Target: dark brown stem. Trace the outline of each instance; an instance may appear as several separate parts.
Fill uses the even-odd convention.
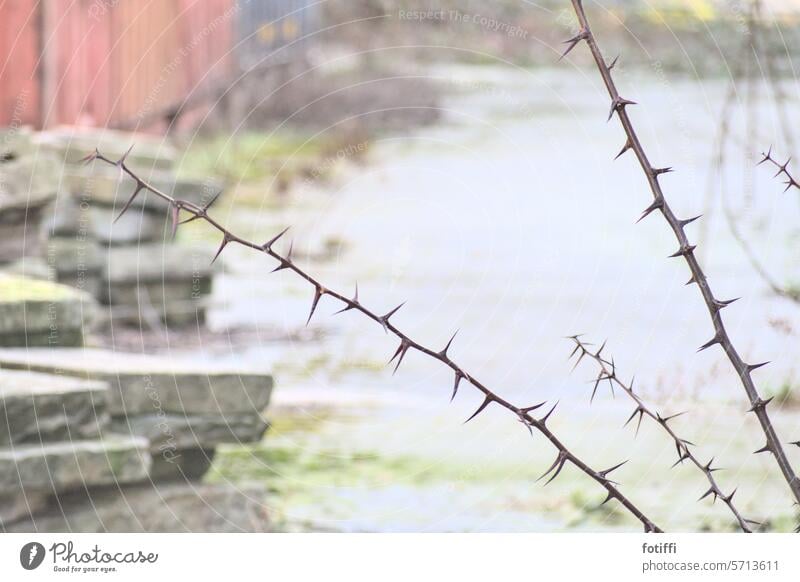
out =
[[[684,228],[695,218],[684,220],[677,218],[665,198],[658,178],[670,168],[656,168],[651,164],[639,139],[626,109],[632,102],[621,97],[615,84],[612,75],[592,32],[581,0],[571,0],[582,32],[578,34],[588,45],[611,100],[611,114],[616,113],[627,136],[625,148],[633,151],[647,179],[654,201],[643,213],[642,218],[657,210],[661,213],[674,234],[679,246],[673,257],[683,257],[691,272],[689,283],[696,284],[707,307],[714,329],[714,336],[702,346],[700,350],[716,345],[723,349],[739,377],[742,385],[766,438],[766,444],[756,452],[771,452],[795,499],[800,504],[800,481],[790,463],[766,410],[767,401],[762,399],[752,379],[751,373],[758,366],[745,363],[731,341],[721,316],[721,310],[730,303],[715,298],[705,275],[694,254],[695,247],[689,241]]]
[[[759,523],[752,520],[745,519],[733,504],[733,497],[736,490],[726,495],[722,491],[713,474],[718,468],[712,466],[713,459],[705,464],[701,462],[691,450],[693,443],[678,436],[669,424],[669,421],[679,415],[671,415],[663,416],[649,408],[641,397],[634,392],[632,382],[628,385],[620,379],[613,361],[605,358],[602,354],[604,345],[595,352],[590,351],[587,344],[582,341],[578,335],[571,338],[575,343],[574,356],[576,353],[579,361],[586,357],[596,362],[600,370],[594,382],[594,386],[591,398],[593,399],[600,384],[604,382],[615,385],[625,392],[636,404],[636,408],[625,424],[635,421],[637,422],[636,432],[638,433],[643,417],[647,416],[657,423],[660,428],[669,435],[676,448],[678,459],[673,466],[689,461],[704,475],[710,486],[700,499],[711,496],[715,502],[717,498],[721,499],[733,515],[742,531],[748,533],[753,533],[750,525]]]
[[[126,163],[127,153],[118,160],[112,160],[97,152],[85,158],[87,163],[98,160],[116,167],[120,171],[136,181],[136,189],[123,207],[121,214],[127,211],[136,197],[143,191],[149,191],[169,204],[173,233],[179,224],[201,219],[220,233],[222,240],[214,259],[231,243],[261,252],[279,262],[275,270],[289,270],[310,284],[314,289],[309,321],[321,298],[327,296],[337,300],[344,305],[340,312],[354,310],[381,325],[385,331],[395,336],[401,342],[390,362],[398,359],[395,366],[399,366],[407,352],[412,349],[440,362],[451,369],[454,374],[453,398],[462,381],[471,385],[483,395],[482,403],[467,421],[474,418],[493,403],[509,411],[532,433],[534,429],[544,436],[557,450],[556,462],[540,478],[549,477],[548,483],[555,479],[568,462],[604,488],[607,494],[606,501],[617,499],[643,526],[645,532],[663,532],[660,528],[620,491],[613,481],[607,478],[607,472],[594,470],[567,448],[545,424],[554,411],[555,405],[540,419],[530,413],[542,407],[545,403],[524,407],[515,406],[491,390],[451,359],[448,354],[449,343],[441,350],[437,351],[427,347],[409,337],[391,323],[390,318],[402,305],[383,315],[366,307],[358,298],[358,294],[351,298],[326,287],[296,264],[291,257],[291,247],[287,255],[281,255],[272,248],[285,231],[261,245],[239,237],[208,214],[210,204],[202,206],[172,197],[156,188],[133,172]],[[191,216],[183,221],[178,220],[181,210]]]
[[[759,166],[764,163],[769,163],[778,169],[774,177],[784,176],[787,179],[783,182],[785,186],[784,193],[791,188],[800,189],[800,183],[792,175],[788,168],[791,158],[782,164],[780,163],[772,157],[772,149],[770,148],[768,152],[762,154],[762,158],[759,162]]]
[[[788,169],[789,159],[782,165],[772,157],[771,148],[768,152],[761,154],[763,156],[758,165],[767,162],[779,169],[775,176],[776,177],[783,175],[786,179],[785,183],[786,187],[784,192],[792,188],[800,190],[800,184],[793,176]],[[778,285],[766,272],[766,270],[758,264],[753,265],[759,267],[762,273],[762,277],[770,286],[775,293],[779,295],[800,304],[800,292],[795,289]]]

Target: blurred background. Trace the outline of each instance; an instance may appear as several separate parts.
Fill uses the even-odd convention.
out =
[[[537,481],[557,453],[497,407],[464,425],[481,399],[464,386],[451,404],[452,374],[412,351],[394,376],[386,363],[398,346],[377,326],[325,297],[306,326],[314,289],[261,255],[230,245],[212,265],[220,237],[200,220],[180,227],[172,239],[167,204],[152,195],[138,197],[130,211],[114,221],[136,184],[108,165],[80,161],[96,149],[114,160],[134,146],[127,160],[138,174],[169,195],[212,206],[212,216],[245,239],[268,240],[290,226],[278,246],[331,289],[352,293],[380,314],[406,300],[393,322],[424,345],[441,346],[459,329],[449,354],[475,376],[516,405],[561,402],[549,423],[561,439],[598,469],[629,459],[615,474],[625,492],[666,530],[726,532],[735,528],[723,504],[696,500],[708,489],[702,473],[676,462],[675,448],[654,423],[622,428],[635,405],[602,387],[590,405],[595,369],[589,360],[572,369],[570,334],[601,344],[650,405],[666,415],[686,411],[673,426],[705,458],[714,457],[723,490],[737,489],[737,507],[768,531],[791,531],[799,518],[772,458],[752,454],[764,441],[735,373],[720,350],[696,351],[712,334],[706,311],[683,263],[666,259],[675,249],[672,234],[655,215],[636,224],[651,195],[632,155],[612,161],[625,142],[585,45],[559,57],[577,29],[570,2],[207,0],[0,0],[0,526],[7,531],[628,531],[639,527],[592,482],[570,466],[547,488]],[[769,147],[780,162],[797,153],[800,5],[794,0],[585,0],[586,9],[604,54],[620,58],[613,72],[651,160],[676,170],[661,181],[678,216],[703,215],[690,232],[717,297],[742,297],[726,311],[726,324],[745,361],[772,361],[755,375],[761,394],[774,397],[771,413],[784,440],[800,440],[798,189],[788,189],[758,160]]]

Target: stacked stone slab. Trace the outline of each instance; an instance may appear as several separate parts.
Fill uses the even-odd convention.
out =
[[[11,495],[0,498],[0,521],[8,531],[29,531],[38,527],[48,531],[184,531],[228,531],[269,529],[261,501],[264,489],[250,486],[248,496],[230,486],[197,484],[209,467],[217,446],[223,443],[252,443],[261,439],[268,425],[262,415],[269,403],[273,382],[269,373],[226,371],[203,363],[86,349],[35,350],[0,349],[0,408],[0,449],[0,487],[2,491],[13,489]],[[110,473],[92,464],[111,449]],[[47,488],[48,471],[56,476],[52,488]],[[141,467],[133,467],[132,446]]]
[[[207,257],[173,243],[167,202],[151,193],[140,193],[127,212],[120,217],[119,213],[135,190],[135,181],[121,178],[119,171],[99,161],[85,166],[80,160],[96,148],[111,158],[119,158],[133,145],[126,161],[136,172],[161,191],[171,196],[200,204],[206,203],[216,195],[221,186],[215,181],[199,182],[176,178],[173,169],[175,154],[171,146],[160,140],[104,130],[100,132],[46,132],[35,136],[36,145],[64,161],[61,181],[64,194],[56,203],[52,221],[49,225],[49,258],[59,281],[80,287],[93,294],[108,310],[112,324],[178,325],[203,323],[212,283],[212,273]]]
[[[205,307],[203,300],[210,294],[212,287],[212,270],[207,252],[187,247],[169,246],[151,243],[128,247],[110,248],[107,252],[107,259],[99,299],[105,305],[114,306],[114,322],[136,323],[147,317],[156,318],[165,324],[180,326],[189,324],[200,325],[205,322]]]
[[[92,533],[97,532],[265,532],[276,531],[265,505],[265,494],[263,486],[253,485],[239,486],[197,483],[189,485],[173,482],[117,487],[96,488],[88,492],[79,490],[60,496],[60,502],[69,510],[64,512],[54,511],[39,514],[35,520],[19,521],[4,528],[9,532]]]
[[[59,346],[82,344],[85,319],[96,302],[84,293],[63,285],[11,275],[0,275],[0,345],[43,346],[2,350],[0,361],[0,531],[264,531],[271,527],[264,510],[264,486],[237,487],[199,483],[220,443],[254,442],[261,438],[267,425],[260,414],[268,405],[273,382],[269,375],[220,370],[205,363],[178,363],[173,360]]]
[[[27,128],[12,128],[0,132],[0,265],[6,268],[10,265],[16,265],[27,257],[42,257],[43,240],[41,225],[51,204],[56,197],[59,162],[53,154],[37,152],[32,142],[32,134]]]
[[[90,327],[94,318],[96,305],[93,298],[69,286],[13,275],[0,273],[0,346],[5,347],[23,346],[34,347],[71,347],[83,345],[84,331]]]
[[[139,321],[142,317],[181,322],[202,320],[202,300],[211,290],[211,275],[206,258],[165,241],[165,205],[158,199],[142,197],[116,231],[111,216],[128,192],[110,187],[116,179],[71,165],[97,144],[51,134],[46,138],[2,139],[0,171],[0,347],[19,346],[26,349],[4,349],[0,364],[0,531],[263,531],[271,528],[263,507],[264,486],[239,487],[198,483],[208,469],[218,444],[259,441],[268,425],[261,415],[268,404],[273,383],[269,374],[218,369],[205,363],[185,362],[80,348],[97,311],[95,297],[111,307],[118,320]],[[131,163],[150,171],[155,184],[178,197],[203,202],[200,185],[170,179],[161,151],[146,147]],[[52,202],[56,210],[46,229],[51,234],[40,280],[17,274],[29,274],[34,255],[40,254],[38,221]],[[118,135],[101,148],[113,155],[128,145]],[[68,188],[56,188],[39,177],[54,175]],[[70,286],[50,282],[51,272]],[[49,160],[44,168],[35,161]]]
[[[51,506],[54,499],[88,486],[96,487],[115,486],[147,479],[150,463],[147,439],[109,434],[101,439],[101,434],[109,428],[108,387],[103,383],[29,372],[2,370],[0,374],[0,503],[0,523],[4,528],[27,519]]]

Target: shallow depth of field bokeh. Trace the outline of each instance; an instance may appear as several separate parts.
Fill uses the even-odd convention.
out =
[[[633,531],[640,526],[614,502],[600,506],[607,493],[570,465],[548,486],[537,480],[556,458],[551,445],[496,406],[464,425],[482,399],[465,384],[451,404],[452,372],[411,350],[393,375],[396,341],[377,324],[324,296],[307,325],[314,289],[264,255],[230,244],[211,265],[221,240],[202,220],[180,225],[172,241],[168,208],[150,194],[114,223],[133,187],[113,167],[78,162],[97,148],[115,160],[133,145],[129,158],[142,174],[166,192],[211,206],[211,215],[244,238],[265,241],[291,226],[277,246],[330,288],[358,298],[380,314],[405,301],[391,321],[425,345],[442,346],[458,330],[449,355],[497,393],[520,406],[560,402],[548,425],[582,458],[598,469],[629,461],[613,473],[623,492],[670,531],[733,531],[736,525],[723,503],[697,499],[709,488],[701,472],[677,461],[674,445],[653,421],[623,427],[636,405],[603,383],[590,404],[597,369],[589,358],[572,367],[570,335],[579,333],[613,357],[618,373],[663,416],[685,412],[670,425],[723,471],[714,474],[727,492],[736,489],[737,508],[767,531],[792,531],[798,512],[771,456],[752,454],[765,440],[734,371],[720,349],[697,350],[714,332],[684,263],[673,258],[674,236],[656,214],[635,222],[653,199],[633,155],[615,157],[626,140],[585,45],[559,57],[576,28],[569,1],[311,2],[280,0],[92,1],[60,5],[0,5],[1,46],[0,283],[0,524],[7,531]],[[675,168],[659,180],[679,216],[704,215],[688,229],[717,296],[740,299],[725,310],[726,326],[746,362],[772,362],[753,375],[784,441],[800,440],[800,262],[800,189],[788,189],[759,158],[769,148],[782,161],[799,152],[800,94],[795,69],[800,37],[800,10],[789,0],[585,0],[595,35],[609,59],[621,55],[613,72],[623,94],[638,103],[628,110],[654,164]],[[800,464],[800,447],[787,445],[791,461]]]

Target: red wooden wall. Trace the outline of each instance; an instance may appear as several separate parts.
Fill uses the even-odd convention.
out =
[[[0,8],[0,126],[14,126],[37,123],[38,119],[40,97],[38,81],[34,73],[37,65],[39,50],[39,31],[37,15],[31,8],[30,0],[0,0],[3,4]]]
[[[146,126],[165,111],[179,105],[187,97],[223,81],[230,73],[233,61],[230,51],[237,13],[235,0],[0,0],[0,125],[31,124],[42,127],[64,124],[107,126]]]

